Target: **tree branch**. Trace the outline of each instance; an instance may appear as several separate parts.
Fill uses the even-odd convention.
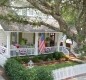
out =
[[[40,4],[38,0],[26,0],[32,4],[30,5],[32,5],[38,9],[39,10],[46,14],[51,14],[53,12],[49,9],[45,8],[43,4]]]
[[[25,25],[28,24],[32,25],[39,26],[43,25],[53,30],[58,31],[59,31],[59,29],[50,24],[46,23],[42,21],[33,21],[35,20],[32,21],[28,19],[22,17],[18,17],[16,18],[15,16],[7,15],[6,16],[0,15],[0,19],[3,20],[7,21],[8,22],[14,22],[21,23]]]
[[[32,6],[26,6],[20,7],[16,6],[4,5],[3,6],[9,8],[21,9],[31,8],[35,8]],[[1,6],[3,5],[0,5]]]

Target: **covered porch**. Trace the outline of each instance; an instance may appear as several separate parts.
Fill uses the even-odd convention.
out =
[[[67,54],[68,52],[65,46],[65,41],[64,41],[62,46],[60,46],[61,39],[63,35],[63,33],[61,32],[56,32],[56,31],[51,29],[47,27],[42,25],[40,26],[34,26],[27,24],[29,25],[25,25],[13,23],[8,24],[3,22],[1,23],[2,29],[3,29],[1,33],[4,33],[3,37],[4,35],[3,39],[0,39],[4,41],[1,41],[1,45],[5,47],[6,49],[6,51],[5,51],[7,55],[7,56],[11,57],[18,56],[33,55],[45,54],[50,53],[57,51],[61,51]],[[44,39],[45,41],[45,51],[44,53],[40,53],[38,47],[39,49],[39,43],[40,33],[44,33],[45,37]],[[2,49],[4,48],[2,46],[0,50],[3,51]],[[2,51],[1,53],[3,53]]]
[[[46,45],[45,52],[44,53],[40,53],[38,47],[39,49],[39,44],[40,34],[42,34],[38,32],[34,33],[22,32],[10,32],[9,36],[10,34],[10,55],[11,57],[15,56],[19,56],[32,55],[46,54],[51,53],[57,51],[59,51],[60,41],[60,37],[61,39],[62,33],[60,32],[56,32],[50,33],[52,32],[44,33],[45,37],[45,47]]]

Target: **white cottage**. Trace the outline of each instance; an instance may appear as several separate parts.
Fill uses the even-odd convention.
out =
[[[7,58],[17,56],[33,55],[38,55],[42,53],[39,53],[38,46],[38,42],[40,37],[40,33],[44,33],[45,35],[45,39],[46,49],[44,53],[43,54],[51,53],[55,51],[60,51],[64,53],[69,55],[69,50],[66,48],[70,48],[72,50],[73,47],[70,47],[74,45],[69,43],[68,42],[67,40],[66,42],[66,36],[64,36],[62,32],[57,32],[54,30],[42,25],[40,26],[33,26],[28,24],[26,25],[15,23],[17,22],[11,23],[13,22],[8,23],[4,21],[0,21],[0,28],[1,26],[0,31],[0,53],[4,53],[2,54],[6,55]],[[59,28],[58,22],[53,21],[55,20],[51,17],[49,15],[47,20],[47,18],[46,18],[47,16],[42,16],[39,15],[42,18],[43,18],[43,20],[50,24],[50,23]],[[28,15],[27,16],[31,17],[38,16],[38,14],[35,14],[35,12],[33,13],[34,15],[35,16],[31,15],[30,14],[31,12],[29,11],[31,10],[27,11]],[[53,43],[51,43],[51,38],[53,39]],[[21,12],[20,10],[18,13]],[[75,47],[75,42],[74,44]],[[32,11],[34,11],[33,9]],[[55,24],[53,23],[55,22]]]
[[[46,44],[45,52],[41,54],[47,54],[57,51],[63,52],[65,55],[69,55],[69,49],[72,50],[73,50],[73,45],[70,40],[69,42],[66,38],[66,36],[64,36],[62,32],[57,32],[53,30],[48,28],[49,27],[43,26],[37,27],[39,26],[34,27],[28,24],[29,25],[25,25],[13,23],[9,23],[9,24],[6,22],[1,22],[0,29],[0,54],[1,52],[0,57],[0,59],[2,59],[1,63],[0,61],[0,65],[4,66],[3,65],[7,59],[8,58],[18,56],[34,55],[40,55],[41,53],[39,51],[38,46],[39,48],[39,43],[40,33],[44,33],[45,35],[45,46]],[[51,43],[51,38],[53,41],[53,43]],[[69,47],[67,46],[68,44],[69,46]],[[69,44],[67,43],[70,42]]]
[[[4,21],[1,20],[0,23],[0,51],[1,55],[0,53],[0,58],[3,58],[4,56],[4,60],[1,60],[4,62],[0,63],[0,64],[4,64],[5,60],[8,58],[17,56],[34,55],[38,55],[42,53],[39,52],[38,47],[39,46],[38,43],[40,37],[40,33],[44,33],[45,35],[45,40],[46,48],[44,53],[41,54],[44,54],[51,53],[56,51],[60,51],[64,53],[65,54],[69,55],[69,51],[68,51],[67,47],[72,49],[72,45],[68,43],[69,47],[66,45],[67,41],[66,40],[66,36],[64,36],[62,32],[57,32],[54,30],[50,29],[47,27],[42,25],[40,26],[33,26],[28,24],[28,25],[19,24],[15,22],[13,24],[12,22],[8,23]],[[12,8],[12,10],[16,10],[14,11],[19,15],[25,17],[26,15],[26,19],[31,20],[36,20],[34,21],[38,20],[36,21],[43,19],[41,20],[51,25],[53,25],[58,28],[60,28],[57,21],[53,19],[54,18],[49,15],[48,16],[37,10],[33,8],[17,9]],[[53,43],[51,43],[51,38],[53,41]],[[20,5],[21,7],[21,4],[16,4],[19,6]],[[15,7],[15,5],[13,2],[12,5],[14,5]]]
[[[55,51],[59,51],[59,48],[61,52],[61,50],[60,45],[62,37],[62,32],[57,32],[48,28],[44,26],[37,27],[33,27],[30,25],[26,25],[24,26],[23,24],[23,26],[19,24],[13,23],[8,24],[4,22],[2,22],[0,26],[1,27],[0,30],[0,53],[6,54],[7,57],[21,56],[30,55],[38,55],[42,53],[39,53],[38,48],[38,42],[40,37],[40,33],[44,33],[45,35],[45,41],[46,49],[44,53],[42,54],[51,53]],[[53,43],[51,43],[51,38],[53,39]],[[65,44],[63,45],[64,47],[65,49]]]

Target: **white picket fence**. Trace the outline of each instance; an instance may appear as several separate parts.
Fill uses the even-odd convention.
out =
[[[81,74],[85,74],[86,72],[86,64],[79,64],[81,65],[77,65],[68,67],[62,68],[55,70],[54,69],[52,73],[54,80],[59,80],[66,79],[67,78],[76,76]]]

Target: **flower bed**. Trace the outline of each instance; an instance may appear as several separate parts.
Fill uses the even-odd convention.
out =
[[[13,58],[16,59],[18,62],[23,63],[21,62],[28,63],[31,59],[34,63],[38,63],[47,61],[51,61],[51,62],[56,60],[57,62],[57,60],[60,61],[65,61],[66,59],[66,58],[63,53],[59,52],[53,52],[55,53],[45,54],[41,54],[37,56],[21,56],[23,57],[18,56]]]
[[[41,66],[46,65],[57,64],[62,62],[69,61],[67,59],[62,52],[53,52],[55,53],[47,54],[43,54],[36,56],[21,56],[23,57],[18,56],[13,58],[15,59],[20,63],[22,63],[26,68],[28,65],[28,63],[31,59],[33,61],[35,66]]]

